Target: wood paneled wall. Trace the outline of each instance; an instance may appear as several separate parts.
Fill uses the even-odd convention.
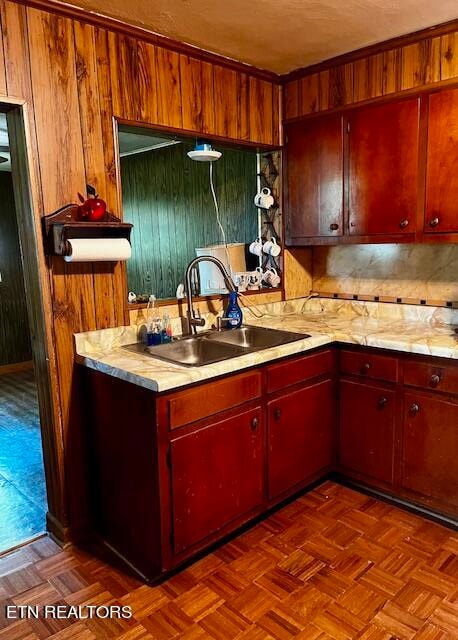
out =
[[[35,171],[40,180],[34,196],[43,216],[76,199],[78,191],[84,192],[87,182],[95,185],[114,213],[121,215],[121,204],[114,117],[150,125],[171,127],[263,145],[278,145],[280,138],[279,116],[280,86],[245,69],[238,70],[163,48],[155,44],[66,17],[6,0],[0,0],[2,46],[0,50],[0,95],[26,99],[31,115],[32,129],[31,134]],[[61,416],[60,425],[55,425],[56,445],[68,462],[78,457],[80,427],[78,383],[73,362],[73,333],[127,323],[125,266],[121,264],[67,264],[59,258],[52,258],[47,265],[53,304],[52,317],[58,385],[53,391],[56,414]],[[73,472],[66,469],[67,489],[56,481],[62,499],[50,502],[50,513],[63,530],[78,514],[69,512],[68,485],[77,486]],[[71,502],[78,503],[79,489]]]
[[[375,98],[452,80],[458,78],[458,31],[427,38],[423,37],[417,42],[381,51],[348,62],[324,64],[318,68],[307,70],[285,84],[285,116],[287,120],[297,117],[357,103]]]
[[[195,248],[222,242],[221,233],[217,225],[215,211],[209,183],[209,163],[191,162],[186,153],[194,148],[188,141],[180,144],[128,156],[121,159],[122,188],[124,219],[134,224],[132,235],[132,257],[127,263],[128,288],[138,294],[154,294],[159,299],[174,298],[178,284],[184,281],[185,267],[196,255]],[[254,150],[232,149],[217,147],[224,152],[218,163],[213,163],[213,177],[219,205],[221,221],[225,230],[227,242],[251,243],[258,235],[258,213],[253,200],[257,184],[257,159]]]
[[[0,273],[1,277],[0,288],[0,366],[31,360],[31,350],[22,264],[11,173],[1,171],[0,176]]]

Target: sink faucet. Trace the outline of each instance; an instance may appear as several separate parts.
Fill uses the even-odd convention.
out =
[[[195,258],[188,264],[185,277],[186,284],[187,310],[188,334],[196,333],[196,326],[205,326],[205,321],[201,316],[199,311],[196,312],[193,307],[192,300],[192,296],[191,275],[194,268],[201,262],[211,262],[217,266],[223,277],[226,286],[229,291],[237,291],[223,263],[218,259],[212,256],[200,256]]]

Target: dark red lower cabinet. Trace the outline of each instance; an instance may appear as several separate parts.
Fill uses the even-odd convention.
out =
[[[393,483],[394,467],[395,392],[377,385],[356,382],[343,379],[340,383],[340,430],[339,459],[340,467],[343,472],[355,473],[366,478],[370,481],[381,482],[389,485]]]
[[[402,484],[404,488],[424,496],[428,499],[447,504],[456,516],[458,512],[458,403],[448,399],[409,391],[404,398],[404,419],[402,465]]]
[[[268,403],[268,479],[269,498],[273,498],[293,488],[320,471],[332,466],[335,462],[336,438],[335,387],[333,380],[326,380],[293,392],[289,392]]]
[[[188,433],[171,441],[171,464],[170,475],[171,485],[174,553],[179,553],[204,539],[261,504],[263,500],[264,473],[262,409],[258,407]]]

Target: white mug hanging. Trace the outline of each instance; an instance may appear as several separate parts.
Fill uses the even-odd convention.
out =
[[[254,199],[254,202],[256,206],[261,208],[268,209],[274,204],[274,199],[271,194],[271,190],[267,187],[263,187],[259,193],[257,193]]]

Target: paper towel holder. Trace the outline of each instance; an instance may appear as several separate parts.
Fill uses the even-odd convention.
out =
[[[106,212],[103,220],[90,222],[78,220],[78,204],[69,204],[42,218],[43,231],[46,255],[55,255],[66,256],[71,254],[68,240],[75,239],[125,238],[130,242],[130,237],[133,224],[122,222],[110,212]]]

